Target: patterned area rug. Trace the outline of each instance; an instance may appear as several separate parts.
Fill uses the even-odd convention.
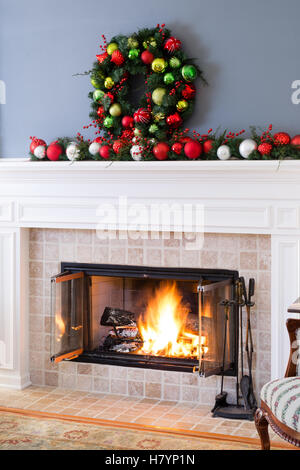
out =
[[[241,442],[230,442],[208,437],[198,437],[179,435],[173,435],[167,432],[148,430],[142,427],[138,430],[128,428],[97,424],[71,422],[61,419],[55,419],[47,417],[39,417],[25,416],[16,413],[0,412],[0,450],[147,450],[248,450],[255,450],[260,449],[258,445]]]

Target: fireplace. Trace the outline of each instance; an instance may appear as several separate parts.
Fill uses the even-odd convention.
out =
[[[55,363],[63,360],[182,372],[193,372],[198,371],[201,376],[217,375],[223,372],[234,377],[237,373],[238,318],[236,300],[239,275],[237,271],[216,269],[166,268],[100,264],[68,263],[64,261],[61,265],[61,273],[51,278],[51,314],[52,318],[51,345],[51,360]]]

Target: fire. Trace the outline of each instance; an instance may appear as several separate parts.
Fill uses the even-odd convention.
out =
[[[158,356],[189,357],[199,357],[199,335],[186,331],[185,327],[186,319],[189,313],[189,308],[183,303],[181,295],[175,283],[163,283],[155,292],[152,298],[149,300],[145,314],[139,319],[138,326],[143,342],[143,346],[139,351],[140,354],[146,354]],[[201,349],[202,353],[207,351],[205,344],[206,338],[201,336]]]
[[[57,334],[56,341],[59,342],[60,342],[65,332],[65,326],[64,322],[61,317],[61,316],[60,312],[58,315],[58,312],[55,316],[55,321],[57,330]]]

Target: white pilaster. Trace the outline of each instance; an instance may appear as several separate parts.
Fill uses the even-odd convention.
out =
[[[18,389],[26,387],[30,384],[29,374],[28,345],[28,333],[29,329],[28,318],[28,229],[12,228],[0,228],[0,344],[0,387],[7,386]]]

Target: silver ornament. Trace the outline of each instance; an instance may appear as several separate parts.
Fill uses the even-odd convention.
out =
[[[255,141],[252,139],[246,139],[242,141],[239,147],[239,151],[240,155],[244,158],[248,158],[251,153],[255,150],[257,149],[257,145]]]
[[[89,153],[94,156],[99,153],[99,152],[101,145],[97,142],[92,142],[89,146]]]
[[[217,155],[220,160],[228,160],[230,158],[231,154],[231,152],[229,146],[225,145],[221,145],[217,150]]]
[[[143,147],[139,145],[133,145],[130,150],[130,152],[132,159],[136,161],[140,161],[142,158],[143,151]]]
[[[34,150],[34,156],[39,159],[43,159],[46,155],[46,149],[44,145],[38,145]]]
[[[80,153],[78,146],[79,145],[75,142],[70,142],[67,147],[66,149],[66,153],[67,157],[70,161],[74,161],[79,157]]]

